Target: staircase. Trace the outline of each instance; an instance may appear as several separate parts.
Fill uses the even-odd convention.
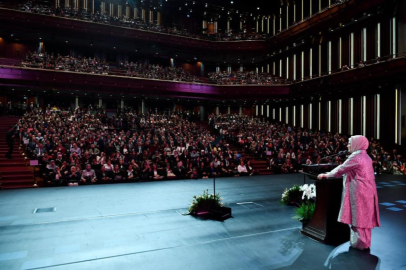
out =
[[[23,155],[18,142],[16,141],[14,145],[14,150],[12,155],[12,159],[7,159],[5,156],[8,150],[8,147],[6,141],[6,134],[9,129],[9,127],[16,124],[19,118],[20,117],[11,117],[0,117],[0,182],[2,190],[3,189],[30,188],[34,187],[35,182],[33,169],[27,165],[29,161],[25,159]]]
[[[250,160],[253,168],[255,170],[258,172],[258,175],[271,175],[273,174],[270,169],[267,168],[267,161],[263,160],[256,160],[253,154],[248,152],[245,153],[236,147],[232,144],[230,144],[230,150],[239,152],[240,153],[242,158],[247,161]]]

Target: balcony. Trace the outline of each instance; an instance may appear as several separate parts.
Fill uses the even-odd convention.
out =
[[[218,85],[198,83],[191,83],[140,78],[112,75],[103,75],[40,69],[26,68],[4,65],[0,65],[0,85],[11,87],[28,87],[49,90],[61,91],[79,94],[84,92],[105,93],[115,94],[120,93],[137,96],[175,97],[180,98],[185,97],[189,99],[222,100],[226,99],[231,100],[252,100],[282,98],[287,98],[289,94],[289,85]]]

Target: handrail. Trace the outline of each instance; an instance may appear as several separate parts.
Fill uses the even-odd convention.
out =
[[[395,59],[404,58],[406,57],[406,52],[400,52],[402,53],[391,54],[374,59],[368,60],[364,62],[363,61],[364,65],[359,67],[359,63],[352,65],[344,65],[343,67],[330,72],[326,71],[323,72],[319,74],[315,74],[311,76],[307,76],[302,79],[297,79],[296,81],[292,81],[293,84],[302,82],[322,77],[339,73],[347,72],[355,69],[359,69],[365,67],[381,63],[384,63]],[[343,69],[344,67],[348,67],[348,69]]]

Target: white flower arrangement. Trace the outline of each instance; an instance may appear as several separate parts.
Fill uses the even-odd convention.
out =
[[[302,200],[304,200],[306,196],[308,201],[309,200],[316,197],[316,188],[314,184],[305,184],[300,187],[301,192],[302,191],[303,191]]]

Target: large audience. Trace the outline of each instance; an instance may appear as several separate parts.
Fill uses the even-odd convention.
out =
[[[285,84],[290,82],[288,80],[273,76],[267,73],[259,73],[252,71],[240,71],[228,72],[225,71],[221,72],[212,72],[208,74],[210,82],[221,85],[232,85],[251,84],[262,85],[281,84]]]
[[[69,185],[173,179],[193,179],[229,176],[249,176],[257,173],[248,158],[240,154],[249,152],[258,160],[265,160],[270,171],[274,173],[287,173],[302,171],[302,164],[315,164],[331,162],[342,163],[344,157],[335,157],[332,161],[324,158],[347,149],[348,136],[304,129],[280,123],[270,123],[259,118],[243,115],[209,115],[209,123],[220,135],[213,135],[206,126],[194,122],[190,114],[183,114],[174,111],[170,112],[141,114],[130,108],[119,108],[114,116],[109,117],[103,108],[95,107],[80,107],[74,110],[64,110],[49,107],[44,110],[37,106],[29,106],[17,125],[19,129],[19,137],[29,159],[38,159],[41,174],[46,185]],[[377,139],[371,138],[368,153],[373,161],[375,174],[406,174],[406,165],[394,149],[390,154],[384,150]],[[231,150],[230,144],[235,146],[238,150]]]
[[[18,123],[21,141],[25,147],[27,155],[30,159],[37,159],[44,178],[44,183],[50,185],[71,185],[101,183],[157,180],[166,179],[192,179],[227,176],[251,175],[255,173],[248,160],[243,160],[239,154],[230,150],[229,146],[209,132],[207,128],[189,120],[190,116],[173,112],[140,114],[129,108],[121,108],[113,117],[108,117],[104,109],[91,107],[65,111],[55,108],[42,109],[31,105]]]
[[[257,160],[266,160],[268,164],[268,169],[275,173],[281,173],[298,172],[302,170],[302,164],[315,164],[332,162],[335,163],[342,163],[345,157],[336,157],[332,160],[326,159],[326,157],[347,150],[348,136],[321,131],[314,131],[279,123],[270,123],[260,118],[256,118],[248,116],[230,115],[210,115],[211,125],[218,130],[224,136],[225,140],[238,146],[241,151],[245,151],[253,154]],[[373,162],[374,169],[376,174],[406,174],[406,165],[395,148],[391,153],[384,150],[379,141],[373,138],[369,138],[370,144],[368,153]]]

